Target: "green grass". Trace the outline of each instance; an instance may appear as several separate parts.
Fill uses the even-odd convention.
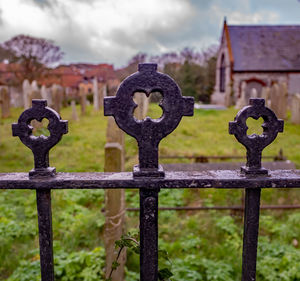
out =
[[[159,245],[169,252],[173,265],[172,271],[176,281],[221,280],[240,280],[242,233],[242,213],[229,211],[187,212],[161,211],[159,215]],[[86,281],[102,280],[99,267],[91,267],[91,261],[103,260],[103,234],[104,216],[100,209],[104,206],[104,190],[63,190],[52,192],[53,216],[53,230],[56,259],[56,280],[61,281],[71,280]],[[39,280],[37,221],[34,191],[2,190],[0,194],[0,280],[14,281],[25,275],[28,281]],[[160,143],[160,155],[246,155],[245,148],[237,142],[233,136],[228,134],[228,122],[233,120],[238,110],[231,108],[225,111],[207,110],[195,110],[195,117],[184,117],[176,130]],[[69,120],[69,132],[50,152],[50,165],[56,167],[57,171],[86,172],[103,171],[106,128],[106,120],[102,111],[96,112],[88,106],[86,116],[80,117],[80,121],[71,121],[71,108],[62,109],[61,118]],[[258,277],[260,281],[272,280],[300,280],[293,265],[299,261],[300,255],[296,245],[300,234],[300,228],[297,222],[300,218],[298,212],[288,211],[262,211],[260,233]],[[16,122],[22,110],[13,108],[12,117],[0,121],[0,172],[27,172],[33,168],[33,157],[31,151],[21,143],[19,139],[11,136],[11,123]],[[161,190],[160,195],[160,206],[200,205],[204,206],[221,205],[236,205],[241,203],[242,191],[238,190]],[[300,168],[300,126],[291,124],[288,120],[285,124],[285,130],[266,150],[263,155],[275,155],[282,148],[285,156]],[[295,190],[270,190],[262,191],[262,203],[267,204],[299,204],[299,192]],[[131,171],[133,165],[137,163],[137,143],[131,136],[126,136],[126,169]],[[127,281],[134,281],[138,269],[138,257],[129,252],[127,265],[128,269]],[[126,215],[126,229],[138,228],[138,213],[128,213]],[[138,206],[138,192],[134,190],[126,192],[127,206]],[[250,133],[259,132],[262,120],[249,120]],[[151,105],[150,109],[152,116],[159,116],[159,108],[155,105]],[[272,267],[276,268],[276,272],[269,272]],[[291,268],[288,273],[284,268]]]
[[[183,117],[181,122],[174,132],[161,141],[160,146],[160,155],[166,155],[238,155],[245,156],[246,152],[245,148],[237,142],[234,136],[228,134],[228,122],[233,120],[238,110],[231,108],[225,111],[209,110],[195,110],[194,117]],[[54,147],[50,152],[50,165],[56,167],[58,171],[69,171],[73,172],[94,171],[103,171],[104,163],[104,150],[106,130],[106,117],[104,117],[102,111],[96,112],[90,107],[88,107],[86,116],[80,117],[80,121],[73,121],[71,118],[71,108],[62,109],[61,115],[63,119],[69,120],[69,133],[63,136],[61,142]],[[33,159],[31,151],[21,143],[17,137],[12,137],[11,132],[11,123],[16,122],[22,109],[14,109],[11,118],[1,120],[0,127],[1,138],[0,139],[0,172],[27,171],[33,167]],[[280,133],[275,141],[264,150],[263,156],[274,156],[282,149],[285,156],[300,168],[300,125],[294,125],[287,121],[285,123],[284,133]],[[135,139],[126,134],[126,155],[129,159],[126,165],[126,170],[131,170],[133,165],[137,163],[137,145]],[[249,120],[249,132],[259,132],[261,121]],[[152,115],[158,116],[161,108],[151,103],[150,111]]]

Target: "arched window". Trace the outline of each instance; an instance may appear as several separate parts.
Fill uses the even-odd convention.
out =
[[[221,60],[220,75],[220,85],[219,83],[220,92],[225,92],[225,61],[224,54],[222,54]]]

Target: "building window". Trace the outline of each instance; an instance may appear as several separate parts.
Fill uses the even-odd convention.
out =
[[[221,58],[220,76],[220,82],[219,89],[220,87],[220,92],[225,92],[225,64],[224,53]]]

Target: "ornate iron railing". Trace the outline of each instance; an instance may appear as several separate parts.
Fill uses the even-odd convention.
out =
[[[209,188],[230,189],[245,188],[244,226],[242,276],[243,281],[252,281],[256,279],[256,262],[261,188],[300,188],[300,171],[294,170],[284,170],[268,171],[261,166],[261,151],[274,140],[279,132],[283,132],[283,121],[277,119],[274,113],[266,107],[263,99],[250,99],[250,105],[242,109],[237,115],[234,121],[229,123],[229,133],[234,135],[247,149],[247,163],[240,171],[228,170],[197,172],[164,172],[158,162],[158,147],[161,140],[175,129],[183,116],[193,116],[193,98],[183,97],[177,84],[168,76],[158,72],[156,64],[140,64],[138,72],[130,76],[122,82],[115,97],[106,97],[104,101],[104,115],[113,115],[119,127],[137,140],[139,148],[139,165],[135,166],[133,172],[111,173],[56,173],[55,168],[49,167],[49,151],[67,132],[67,121],[62,120],[56,112],[48,107],[46,100],[32,100],[32,108],[23,111],[17,123],[12,125],[13,136],[18,136],[22,142],[32,150],[34,157],[34,169],[28,173],[12,173],[0,174],[0,189],[36,189],[39,233],[41,273],[42,281],[54,281],[51,200],[51,189],[97,189],[134,188],[140,190],[140,275],[142,281],[158,281],[158,197],[160,189],[189,188]],[[133,112],[136,105],[132,99],[134,92],[143,92],[149,96],[151,92],[158,92],[162,93],[163,99],[160,105],[164,111],[161,118],[153,120],[148,117],[141,121],[133,118]],[[37,137],[32,134],[32,128],[29,123],[35,119],[40,121],[44,118],[49,120],[48,130],[51,132],[49,137],[41,136]],[[246,120],[250,117],[255,119],[264,118],[263,131],[261,135],[247,135],[247,129]]]

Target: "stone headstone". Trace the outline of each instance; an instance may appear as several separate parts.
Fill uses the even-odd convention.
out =
[[[136,109],[135,107],[134,115],[138,120],[142,120],[146,117],[148,110],[149,98],[143,93],[136,93],[135,92],[133,100],[137,105]]]
[[[280,85],[276,84],[273,85],[271,89],[271,108],[275,113],[277,117],[281,119],[285,119],[286,117],[288,100],[288,96],[287,87],[286,83],[281,83]]]
[[[61,106],[62,102],[62,98],[61,87],[59,85],[55,84],[53,84],[51,88],[52,107],[56,112],[60,113]]]
[[[87,100],[86,94],[83,87],[80,87],[79,92],[80,99],[81,111],[81,115],[85,115],[86,114],[86,110]]]
[[[42,85],[41,90],[41,95],[43,99],[47,99],[47,95],[46,86],[44,85]]]
[[[38,86],[37,81],[33,80],[35,81],[32,81],[31,86],[30,103],[32,99],[41,99],[42,97]]]
[[[6,118],[10,116],[10,97],[8,89],[8,87],[4,86],[0,88],[0,96],[1,106],[2,118]]]
[[[99,94],[98,85],[98,81],[97,77],[94,77],[93,82],[93,102],[94,108],[97,112],[99,109]]]
[[[256,88],[252,88],[250,93],[250,97],[253,98],[257,98],[258,96],[257,89]]]
[[[102,108],[103,106],[104,97],[108,96],[107,95],[107,85],[105,83],[101,83],[101,88],[99,90],[99,108]]]
[[[78,115],[76,109],[76,104],[75,100],[73,100],[71,101],[72,115],[72,120],[77,121],[79,120]]]
[[[23,94],[23,98],[24,108],[27,109],[31,106],[30,100],[29,99],[32,91],[31,86],[28,80],[26,79],[25,79],[22,84]]]
[[[51,107],[52,107],[52,102],[50,90],[48,88],[47,89],[45,85],[42,85],[41,90],[41,95],[42,99],[46,99],[47,101],[48,106]]]
[[[279,111],[280,95],[279,87],[278,84],[273,84],[270,91],[271,106],[270,106],[273,111],[274,111],[278,118],[279,118],[279,114],[278,116]]]
[[[22,86],[18,85],[19,86],[12,86],[8,87],[10,99],[10,106],[13,107],[24,107],[24,103],[23,94]]]
[[[105,225],[104,236],[106,255],[106,277],[108,278],[111,270],[112,262],[116,259],[118,252],[115,246],[115,241],[120,239],[123,233],[125,213],[125,195],[123,189],[105,189],[105,214],[106,220]],[[124,171],[124,132],[119,129],[115,122],[113,117],[109,117],[107,125],[107,142],[105,146],[105,163],[104,172],[119,172]],[[112,278],[113,281],[124,281],[124,267],[126,259],[126,252],[121,252],[118,261],[119,265],[117,269],[113,271]]]
[[[244,80],[241,85],[241,95],[237,102],[236,107],[237,109],[241,109],[247,105],[248,105],[249,101],[247,101],[246,96],[246,90],[247,84]]]
[[[268,87],[263,87],[262,89],[261,96],[264,100],[265,98],[265,103],[267,107],[270,107],[270,88]]]
[[[277,117],[282,119],[286,119],[287,115],[288,99],[288,95],[287,84],[284,82],[283,82],[279,84],[280,97],[280,101],[278,105],[278,111],[279,109],[278,115]]]
[[[291,111],[291,122],[295,124],[300,124],[300,93],[298,93],[292,96]]]

